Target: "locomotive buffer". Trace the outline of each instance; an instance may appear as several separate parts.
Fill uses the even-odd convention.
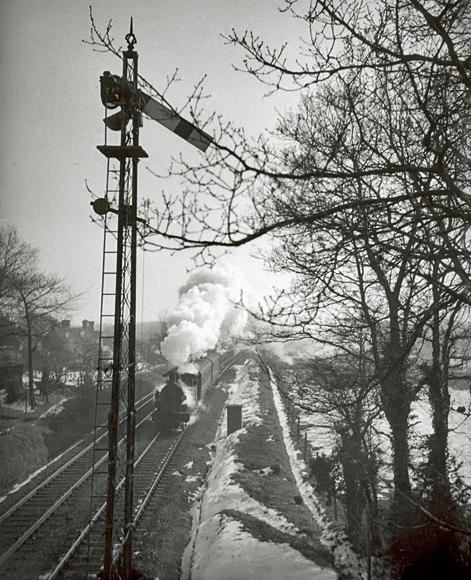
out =
[[[105,71],[100,78],[101,100],[105,108],[105,145],[96,147],[107,159],[107,183],[105,197],[97,199],[91,203],[95,212],[103,218],[105,235],[103,262],[99,357],[98,364],[98,388],[109,379],[111,390],[111,400],[109,418],[107,494],[105,545],[103,559],[103,569],[100,576],[106,580],[129,579],[132,573],[133,493],[135,419],[136,316],[137,224],[146,222],[137,216],[138,194],[138,161],[149,156],[139,144],[139,131],[143,113],[202,151],[206,151],[212,141],[212,137],[181,117],[176,112],[139,89],[138,54],[134,49],[136,42],[131,18],[130,32],[126,36],[127,48],[122,55],[123,68],[121,77]],[[103,320],[107,315],[113,320],[113,336],[103,336]],[[119,416],[120,404],[125,409],[127,418],[125,432],[119,433]],[[124,499],[117,494],[117,478],[120,468],[125,481]],[[108,130],[118,132],[120,136],[119,144],[108,144]],[[105,297],[114,297],[114,309],[108,314],[104,313]],[[112,252],[106,249],[106,238],[112,234],[117,248]],[[108,253],[116,257],[115,269],[110,271],[107,261]],[[118,442],[121,434],[127,443],[121,459]],[[105,280],[112,274],[115,278],[114,290],[110,292]],[[117,228],[112,230],[107,224],[107,220],[117,215]],[[108,110],[119,109],[108,117]],[[112,356],[109,342],[112,337]],[[110,378],[105,377],[112,371]]]

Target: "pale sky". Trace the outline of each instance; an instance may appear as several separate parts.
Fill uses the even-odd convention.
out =
[[[21,238],[40,249],[42,268],[64,278],[75,291],[85,293],[78,311],[72,315],[75,323],[83,318],[98,321],[101,277],[102,232],[91,220],[90,196],[85,187],[85,179],[96,194],[103,194],[105,185],[106,163],[96,146],[104,143],[103,109],[99,92],[99,78],[105,69],[121,75],[121,63],[112,55],[95,52],[83,40],[90,39],[89,0],[0,0],[0,219],[17,227]],[[226,45],[220,34],[228,34],[233,27],[240,33],[248,29],[277,44],[296,36],[292,19],[276,10],[283,3],[269,0],[140,0],[134,3],[117,0],[102,0],[92,5],[96,23],[103,31],[111,18],[116,45],[122,45],[133,15],[140,71],[156,88],[163,88],[167,77],[178,67],[181,81],[167,97],[178,108],[204,74],[208,76],[205,86],[212,99],[206,105],[253,134],[276,125],[277,112],[295,104],[299,97],[287,94],[264,99],[265,89],[253,78],[233,70],[232,64],[240,64],[244,56],[240,50]],[[140,265],[138,295],[142,297],[142,280],[144,284],[144,301],[137,306],[144,320],[156,320],[158,311],[171,311],[176,303],[178,287],[183,283],[192,264],[188,253],[176,255],[146,253],[144,271]],[[150,156],[140,166],[140,198],[157,196],[167,186],[145,171],[146,165],[161,174],[168,166],[171,155],[192,155],[191,146],[156,123],[147,119],[141,133],[141,144]],[[275,279],[264,272],[262,265],[248,259],[249,248],[235,251],[232,262],[244,270],[245,278],[255,283],[256,293],[268,289]]]

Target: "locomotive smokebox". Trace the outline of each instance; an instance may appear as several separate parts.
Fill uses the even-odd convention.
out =
[[[227,405],[227,433],[228,435],[242,428],[242,405],[235,404],[231,405]]]

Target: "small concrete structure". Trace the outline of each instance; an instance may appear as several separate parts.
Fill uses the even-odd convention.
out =
[[[231,405],[227,405],[227,434],[229,435],[234,432],[242,428],[242,405],[238,404],[233,404]]]

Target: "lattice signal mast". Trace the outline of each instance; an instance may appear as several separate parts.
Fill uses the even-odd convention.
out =
[[[105,580],[128,579],[131,575],[133,520],[135,508],[133,497],[135,425],[136,325],[137,224],[144,221],[137,216],[138,196],[138,160],[148,156],[139,143],[139,131],[142,121],[142,113],[158,122],[202,151],[206,150],[213,140],[210,136],[161,103],[139,89],[138,54],[134,49],[136,42],[131,18],[130,32],[126,36],[127,48],[122,55],[123,68],[121,77],[105,71],[100,79],[101,100],[105,108],[105,145],[96,147],[107,159],[106,195],[92,202],[94,211],[103,218],[105,236],[103,262],[98,373],[98,389],[111,386],[111,398],[108,425],[108,463],[105,543],[102,576]],[[116,145],[108,144],[108,130],[119,132],[120,142]],[[125,427],[120,433],[119,410],[125,410],[127,419]],[[113,334],[106,336],[105,331],[113,321]],[[108,110],[120,109],[109,117]],[[125,441],[124,447],[117,444],[121,438]]]

